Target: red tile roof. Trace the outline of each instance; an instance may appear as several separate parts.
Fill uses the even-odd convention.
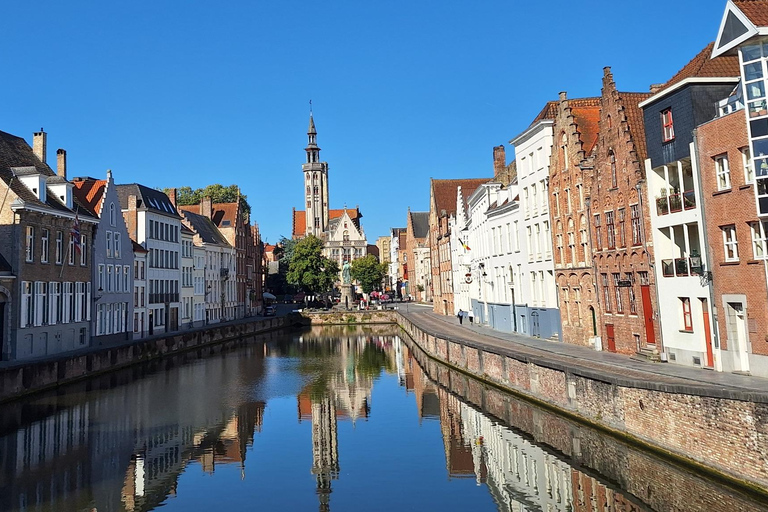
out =
[[[733,2],[756,27],[763,27],[768,26],[768,0],[733,0]]]
[[[437,214],[440,215],[443,210],[449,215],[456,213],[457,189],[461,185],[463,197],[467,197],[473,193],[479,186],[490,181],[493,178],[476,178],[472,179],[432,179],[431,183]]]
[[[695,77],[739,77],[740,73],[738,55],[723,55],[710,59],[715,42],[711,42],[707,46],[679,71],[667,82],[662,86],[661,90],[665,89],[688,78]]]
[[[77,179],[73,181],[74,186],[73,193],[77,198],[88,210],[93,216],[98,217],[101,209],[101,204],[103,199],[104,191],[107,181],[105,180],[97,180],[93,178],[85,178],[83,179]]]
[[[295,238],[304,236],[306,232],[306,212],[303,210],[297,210],[293,209],[293,237]],[[345,210],[352,221],[357,221],[356,224],[359,224],[359,220],[362,216],[358,208],[353,209],[334,209],[329,210],[329,221],[342,216]]]
[[[587,155],[590,154],[596,143],[598,138],[600,111],[600,98],[581,98],[579,99],[567,100],[579,131],[582,144],[582,148]]]
[[[635,92],[619,92],[619,96],[622,101],[630,130],[630,134],[635,145],[638,159],[642,165],[647,156],[647,148],[645,136],[643,112],[638,104],[651,96],[650,92],[639,93]]]

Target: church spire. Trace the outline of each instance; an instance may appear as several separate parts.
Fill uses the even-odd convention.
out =
[[[310,103],[310,112],[308,134],[308,144],[306,148],[306,162],[301,166],[305,177],[306,202],[305,235],[311,234],[319,236],[327,230],[329,221],[328,198],[328,164],[320,161],[320,149],[317,145],[316,137],[317,133],[313,117],[311,102]]]

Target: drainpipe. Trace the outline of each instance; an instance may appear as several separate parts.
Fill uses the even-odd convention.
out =
[[[714,289],[713,281],[709,275],[706,276],[709,296],[709,305],[712,316],[712,332],[714,348],[717,355],[715,363],[715,371],[722,371],[722,365],[718,321],[718,311]],[[691,153],[692,166],[695,166],[700,199],[703,201],[703,185],[701,171],[698,158],[698,153],[697,130],[693,129],[693,140],[692,144],[694,149]],[[706,214],[706,210],[702,203],[699,207],[702,225],[702,233],[704,242],[706,254],[707,264],[711,265],[712,259],[712,248],[708,241]],[[768,269],[765,274],[768,278]]]

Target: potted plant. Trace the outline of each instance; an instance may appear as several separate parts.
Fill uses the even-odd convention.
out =
[[[657,196],[656,199],[657,209],[658,215],[664,215],[669,213],[669,205],[667,195],[667,188],[660,188],[660,196]]]

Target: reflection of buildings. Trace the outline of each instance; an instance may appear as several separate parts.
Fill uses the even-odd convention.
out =
[[[0,422],[0,510],[44,509],[49,510],[96,509],[100,512],[152,509],[174,493],[178,477],[190,461],[199,461],[205,470],[212,471],[216,463],[242,463],[254,433],[261,425],[265,402],[240,403],[242,391],[260,379],[263,367],[261,351],[254,348],[249,352],[239,352],[237,356],[212,359],[201,365],[172,366],[175,360],[164,360],[159,372],[142,375],[134,369],[91,380],[60,395],[44,395],[21,404],[5,404]]]
[[[391,337],[384,337],[356,331],[351,332],[342,329],[316,328],[298,338],[303,352],[322,359],[319,363],[324,370],[302,390],[298,397],[299,420],[312,419],[312,437],[313,463],[311,471],[316,477],[316,490],[321,511],[330,510],[331,481],[338,478],[340,466],[338,452],[338,419],[348,419],[354,422],[361,418],[368,419],[370,412],[370,398],[374,380],[382,370],[392,365],[383,346],[391,344]]]

